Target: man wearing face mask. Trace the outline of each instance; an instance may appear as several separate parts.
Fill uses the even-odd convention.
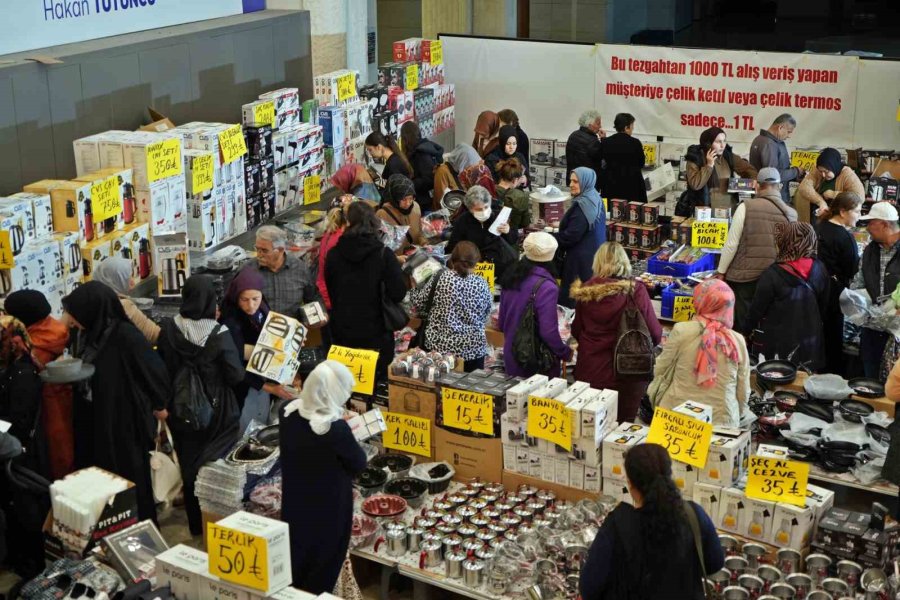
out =
[[[376,213],[377,218],[392,226],[409,226],[403,245],[396,252],[402,263],[404,251],[412,245],[425,245],[427,241],[421,230],[421,210],[416,200],[416,194],[413,182],[407,177],[401,174],[393,174],[388,178],[385,190],[385,198]]]
[[[504,223],[496,228],[497,234],[493,234],[490,230],[503,206],[492,199],[487,189],[479,185],[474,185],[467,191],[464,201],[466,210],[454,220],[450,239],[444,253],[452,253],[454,247],[461,241],[470,241],[478,247],[485,261],[495,262],[495,277],[499,277],[504,269],[519,257],[515,249],[518,238],[518,231],[511,229],[508,223]]]

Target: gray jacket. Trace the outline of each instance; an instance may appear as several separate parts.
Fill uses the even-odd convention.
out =
[[[792,206],[789,187],[789,182],[799,178],[799,169],[790,166],[790,154],[785,143],[766,130],[761,130],[759,135],[752,142],[748,161],[758,170],[767,167],[778,168],[783,186],[781,193],[784,202]]]

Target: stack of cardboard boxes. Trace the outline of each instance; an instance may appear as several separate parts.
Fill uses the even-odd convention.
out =
[[[830,507],[820,518],[812,546],[815,551],[825,553],[834,557],[838,560],[849,560],[857,562],[865,568],[870,567],[884,569],[889,567],[890,563],[897,555],[897,545],[900,540],[900,523],[890,519],[886,516],[887,508],[875,503],[871,513],[863,513]]]
[[[631,202],[619,199],[611,199],[607,202],[610,214],[610,219],[607,224],[607,238],[623,245],[633,261],[649,258],[659,250],[662,235],[659,223],[659,207],[658,203]]]
[[[544,187],[548,185],[552,185],[562,190],[568,190],[568,182],[566,178],[566,141],[542,138],[532,138],[529,143],[531,147],[518,150],[523,153],[529,152],[529,178],[533,188]]]
[[[361,96],[358,84],[359,72],[343,69],[315,77],[315,87],[316,99],[319,104],[318,115],[318,123],[323,130],[325,164],[324,175],[328,178],[347,163],[364,163],[364,141],[375,125],[375,113],[379,105]]]

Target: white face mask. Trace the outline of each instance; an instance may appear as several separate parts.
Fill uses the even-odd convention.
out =
[[[479,212],[472,212],[473,216],[480,222],[484,222],[490,218],[491,214],[491,209],[489,206],[483,210]]]

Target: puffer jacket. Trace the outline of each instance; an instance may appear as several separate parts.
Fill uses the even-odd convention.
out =
[[[413,168],[413,175],[412,179],[416,193],[416,200],[423,213],[431,211],[432,203],[431,193],[434,188],[434,171],[437,166],[443,163],[443,157],[444,149],[439,145],[424,138],[408,155],[409,161]]]
[[[73,396],[71,384],[54,384],[44,383],[42,391],[42,423],[47,440],[53,440],[47,446],[50,475],[54,480],[63,478],[74,470]],[[41,371],[46,364],[60,357],[65,350],[69,339],[68,327],[60,321],[49,316],[26,328],[33,344],[32,357],[36,368]]]

